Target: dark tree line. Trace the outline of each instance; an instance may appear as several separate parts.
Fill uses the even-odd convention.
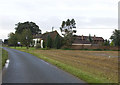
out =
[[[120,30],[115,29],[113,32],[113,33],[110,38],[111,39],[111,43],[110,41],[106,39],[103,44],[105,46],[120,46]]]
[[[109,38],[111,39],[114,46],[120,46],[120,30],[115,29],[115,31],[113,31],[113,33],[111,37]]]
[[[33,22],[27,22],[29,21],[22,23],[19,22],[18,24],[14,24],[17,26],[15,27],[16,33],[22,33],[24,29],[29,29],[31,31],[32,35],[39,34],[41,34],[41,30],[40,30],[38,25],[37,25]]]
[[[31,43],[32,45],[33,41],[33,36],[37,34],[41,34],[41,30],[40,30],[38,25],[37,25],[33,22],[27,22],[29,21],[22,23],[18,22],[20,23],[16,24],[15,30],[15,33],[11,33],[7,36],[9,37],[8,40],[8,44],[16,47],[18,44],[18,42],[20,42],[19,44],[23,45],[21,46],[26,46],[28,48]],[[74,40],[73,35],[74,37],[74,33],[76,33],[75,27],[76,29],[76,24],[74,19],[67,19],[67,20],[62,22],[60,29],[63,36],[64,37],[61,37],[57,35],[56,35],[55,39],[52,39],[48,34],[47,39],[47,41],[43,43],[44,45],[44,47],[50,48],[54,48],[58,49],[62,47],[60,46],[71,46]],[[116,30],[115,28],[115,30],[110,38],[111,39],[111,43],[109,40],[105,40],[103,44],[103,45],[108,46],[120,46],[120,30]],[[91,35],[89,35],[89,40],[92,44],[93,41],[91,37]]]
[[[41,29],[40,31],[38,24],[37,26],[34,22],[26,22],[22,23],[18,22],[20,23],[16,24],[15,31],[15,33],[10,33],[8,37],[8,41],[9,45],[12,45],[16,47],[18,44],[19,41],[20,43],[19,44],[23,46],[26,46],[28,48],[31,43],[32,43],[33,37],[34,35],[39,34],[41,33]]]
[[[60,49],[62,45],[62,37],[61,37],[58,35],[56,35],[55,39],[52,39],[49,34],[47,37],[47,39],[46,43],[44,47],[51,48],[53,48]]]

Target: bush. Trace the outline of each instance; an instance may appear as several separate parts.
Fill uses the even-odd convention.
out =
[[[60,36],[58,35],[56,35],[54,42],[54,48],[59,49],[61,48],[61,43],[62,41]]]
[[[35,47],[36,49],[41,48],[41,45],[39,44],[38,43]]]
[[[47,36],[47,40],[46,44],[48,48],[52,48],[52,37],[51,39],[50,35]]]

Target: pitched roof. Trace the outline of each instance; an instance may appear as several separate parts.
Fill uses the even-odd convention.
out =
[[[84,38],[82,39],[86,40],[90,37],[88,36],[75,36],[75,38],[80,39]],[[99,37],[91,36],[92,40],[105,40],[101,37]]]
[[[34,38],[41,38],[42,34],[37,34],[39,35],[35,35]]]
[[[75,35],[74,37],[75,41],[74,39],[73,43],[78,44],[91,44],[91,42],[89,40],[89,36],[79,36]],[[103,41],[105,40],[101,37],[97,37],[93,36],[91,37],[93,41],[97,41],[95,40],[99,41],[97,40]]]
[[[101,37],[92,37],[93,40],[103,40],[103,41],[105,40]]]
[[[49,32],[43,33],[45,34],[40,34],[34,37],[37,38],[43,38],[41,39],[46,40],[48,35],[53,39],[55,39],[56,35],[59,35],[60,36],[56,30],[55,31]]]

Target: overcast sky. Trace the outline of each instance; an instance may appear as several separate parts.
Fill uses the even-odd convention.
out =
[[[15,24],[17,24],[19,22],[32,21],[36,23],[39,26],[43,33],[47,31],[51,31],[52,29],[52,25],[54,28],[54,30],[56,30],[60,33],[59,27],[60,27],[63,20],[71,19],[74,18],[76,22],[77,35],[90,35],[88,34],[104,37],[102,38],[108,39],[112,33],[112,32],[114,29],[118,29],[118,1],[120,0],[0,0],[0,39],[4,39],[8,38],[8,33],[13,32],[14,32]]]

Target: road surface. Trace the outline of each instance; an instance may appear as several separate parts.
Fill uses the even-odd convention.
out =
[[[64,71],[63,71],[60,69],[40,59],[28,53],[23,52],[13,49],[7,48],[3,48],[8,51],[10,63],[9,61],[9,64],[5,71],[4,69],[3,75],[3,79],[2,82],[5,83],[84,83],[83,81]]]

